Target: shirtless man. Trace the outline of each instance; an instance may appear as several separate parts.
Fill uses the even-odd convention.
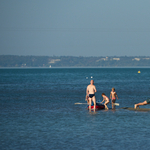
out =
[[[95,92],[97,92],[96,88],[94,84],[94,80],[91,80],[90,85],[87,86],[87,88],[86,92],[89,96],[89,110],[91,110],[91,104],[92,100],[94,104],[94,110],[95,112],[96,104]]]

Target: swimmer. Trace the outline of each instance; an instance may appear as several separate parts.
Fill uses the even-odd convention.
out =
[[[144,101],[145,102],[141,102],[139,103],[134,105],[135,110],[138,106],[139,109],[139,106],[144,105],[150,104],[150,98]]]
[[[116,96],[118,100],[117,92],[116,94],[115,89],[116,88],[112,88],[112,90],[110,94],[110,98],[112,103],[112,109],[116,108],[115,107],[114,102],[115,104],[116,98]]]
[[[87,88],[86,92],[89,97],[89,110],[91,110],[91,104],[93,100],[94,106],[94,110],[95,112],[96,104],[96,100],[95,93],[97,92],[96,88],[94,84],[94,80],[91,80],[90,83],[91,84],[87,86]]]
[[[102,93],[103,101],[101,103],[104,101],[105,101],[104,106],[105,104],[105,109],[108,109],[107,105],[109,102],[109,98],[104,94],[106,93]]]

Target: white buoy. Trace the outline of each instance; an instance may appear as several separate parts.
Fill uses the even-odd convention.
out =
[[[90,77],[93,78],[93,76]]]
[[[88,79],[88,77],[85,78]]]

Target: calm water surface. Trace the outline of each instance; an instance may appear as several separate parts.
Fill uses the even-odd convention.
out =
[[[124,107],[133,107],[135,103],[143,101],[148,98],[150,98],[150,69],[146,68],[141,68],[141,74],[137,73],[139,69],[133,68],[125,68],[121,69],[117,68],[113,69],[107,68],[97,68],[89,69],[91,68],[69,69],[49,69],[0,69],[0,149],[3,150],[46,150],[61,149],[68,150],[72,149],[91,150],[116,150],[139,149],[148,150],[150,147],[150,112],[141,112],[118,109]],[[111,89],[114,86],[119,98],[117,101],[120,105],[115,111],[110,110],[108,111],[102,110],[90,113],[86,110],[87,104],[77,105],[73,104],[77,102],[85,103],[85,90],[91,79],[91,75],[93,78],[98,91],[96,95],[97,100],[102,100],[101,93],[103,92],[109,97]],[[150,104],[146,106],[141,106],[144,108],[150,108]],[[111,104],[107,106],[111,109]]]

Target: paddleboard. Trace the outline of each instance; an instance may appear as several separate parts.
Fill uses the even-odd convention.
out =
[[[150,108],[135,108],[137,109],[130,107],[123,107],[120,109],[125,109],[135,111],[150,111]]]
[[[105,106],[103,104],[97,103],[96,104],[96,108],[95,109],[98,110],[105,109]],[[94,110],[94,105],[93,103],[91,106],[91,110]],[[88,108],[89,110],[89,105]]]

